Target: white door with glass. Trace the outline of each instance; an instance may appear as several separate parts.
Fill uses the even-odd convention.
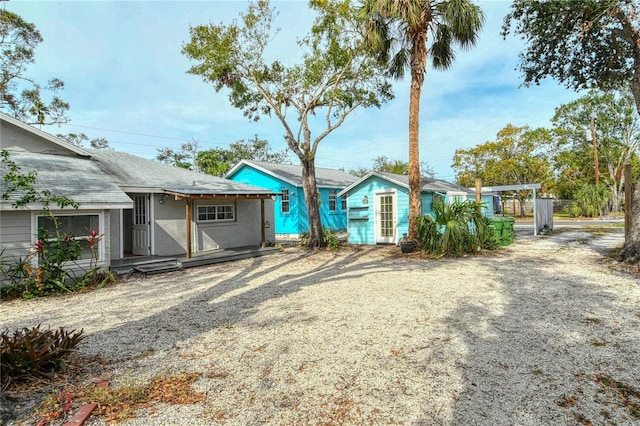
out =
[[[150,232],[149,215],[149,204],[147,195],[135,195],[133,198],[134,203],[132,233],[132,255],[149,255],[149,236]]]
[[[394,243],[396,235],[396,224],[395,203],[396,197],[395,193],[381,193],[375,195],[375,210],[376,222],[375,226],[376,238],[376,243]]]

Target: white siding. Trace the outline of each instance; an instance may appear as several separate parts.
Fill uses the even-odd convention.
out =
[[[17,258],[26,256],[30,251],[35,238],[31,232],[31,212],[27,211],[5,211],[0,213],[0,250],[4,250],[3,257],[5,259]]]

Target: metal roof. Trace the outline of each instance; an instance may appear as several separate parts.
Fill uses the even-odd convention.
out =
[[[229,171],[226,176],[229,177],[233,175],[244,166],[249,166],[282,180],[296,187],[302,187],[302,175],[303,167],[300,165],[271,163],[257,161],[242,160]],[[341,189],[357,181],[357,177],[343,171],[334,169],[317,167],[315,168],[316,176],[316,183],[318,187],[327,188],[334,188]]]

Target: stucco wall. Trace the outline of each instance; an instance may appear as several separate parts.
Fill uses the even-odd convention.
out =
[[[186,202],[183,200],[175,200],[174,197],[166,197],[162,203],[160,203],[161,197],[156,194],[151,199],[151,210],[154,215],[152,234],[153,241],[151,245],[153,254],[161,256],[168,256],[181,255],[186,253]]]
[[[223,249],[247,246],[259,246],[261,242],[261,213],[260,200],[246,200],[240,199],[236,201],[199,201],[194,203],[194,229],[195,233],[194,248],[198,251],[204,251],[219,248]],[[212,222],[198,222],[197,217],[197,205],[222,205],[234,203],[236,216],[235,221],[218,223]],[[272,200],[265,200],[265,218],[272,224],[274,218],[267,216],[267,210],[273,211]],[[274,241],[273,231],[265,228],[265,240]],[[266,235],[268,230],[271,235]],[[271,205],[268,209],[267,204]]]
[[[191,221],[192,235],[192,253],[200,252],[220,248],[224,249],[247,246],[259,246],[261,242],[261,213],[260,200],[230,199],[228,200],[197,200],[192,203],[192,217]],[[154,254],[168,256],[186,253],[187,242],[186,233],[186,202],[182,200],[176,200],[172,197],[167,197],[161,205],[159,196],[155,195],[152,199],[153,209],[155,216],[153,234],[155,238],[154,247]],[[213,205],[227,205],[232,203],[235,207],[235,220],[228,222],[200,222],[197,217],[198,206]],[[269,199],[265,201],[265,220],[269,222],[269,228],[265,228],[265,239],[270,242],[275,240],[273,211],[274,207],[273,201]]]

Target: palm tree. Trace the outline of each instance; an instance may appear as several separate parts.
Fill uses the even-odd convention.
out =
[[[412,239],[415,234],[415,221],[421,214],[420,189],[419,124],[420,97],[426,71],[427,57],[431,55],[433,68],[445,70],[451,67],[455,57],[453,48],[455,43],[463,49],[468,49],[474,46],[485,18],[481,9],[469,0],[363,0],[361,11],[366,24],[364,35],[365,41],[382,61],[389,64],[389,73],[397,79],[403,78],[405,69],[410,69],[411,75],[409,118],[409,235]]]

